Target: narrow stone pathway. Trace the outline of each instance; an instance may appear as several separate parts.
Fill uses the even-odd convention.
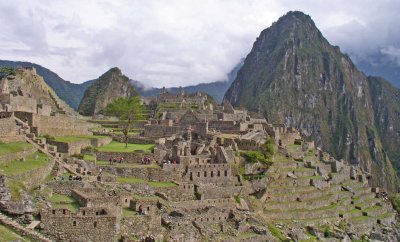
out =
[[[0,223],[4,225],[12,228],[16,230],[18,234],[19,234],[22,236],[28,236],[36,241],[45,242],[52,242],[52,240],[37,232],[32,229],[27,228],[21,225],[7,216],[0,212]]]

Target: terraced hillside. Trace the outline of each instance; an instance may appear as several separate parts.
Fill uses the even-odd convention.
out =
[[[313,150],[302,152],[302,145],[292,145],[285,149],[281,148],[267,174],[270,179],[265,192],[261,199],[263,202],[260,213],[264,219],[270,223],[290,225],[300,224],[304,227],[309,226],[323,227],[329,224],[353,229],[363,233],[370,233],[376,225],[388,226],[395,220],[396,214],[390,203],[379,197],[379,190],[370,187],[365,175],[354,167],[349,166],[341,161],[336,161],[330,157],[319,157],[324,153]]]

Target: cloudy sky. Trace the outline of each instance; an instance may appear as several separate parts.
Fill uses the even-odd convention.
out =
[[[260,31],[268,27],[282,15],[291,10],[300,10],[310,15],[323,33],[332,44],[338,45],[357,62],[367,60],[373,55],[379,55],[396,67],[400,67],[400,0],[352,0],[336,0],[332,1],[310,0],[294,1],[284,0],[158,0],[29,0],[0,0],[0,20],[1,24],[0,41],[0,59],[28,61],[42,65],[56,72],[64,79],[77,83],[96,78],[111,67],[118,66],[129,77],[157,87],[185,85],[222,80],[238,61],[248,53]]]

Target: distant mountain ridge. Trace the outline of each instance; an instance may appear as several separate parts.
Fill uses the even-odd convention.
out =
[[[87,87],[92,83],[89,81],[79,84],[72,83],[61,78],[57,74],[50,70],[40,65],[30,62],[16,61],[0,60],[0,66],[15,67],[19,66],[26,67],[34,67],[39,75],[43,77],[46,83],[55,91],[58,96],[70,106],[74,109],[77,110],[79,104]]]
[[[206,93],[213,97],[215,101],[221,102],[225,93],[228,89],[231,84],[236,77],[237,73],[242,66],[244,59],[242,59],[230,72],[227,76],[227,80],[208,83],[201,83],[196,85],[186,86],[183,87],[186,92],[189,93],[201,92]],[[135,88],[141,96],[157,96],[163,88],[148,88],[143,85],[140,81],[135,81],[133,80],[131,81]],[[172,93],[179,93],[179,87],[173,87],[171,88],[167,88],[168,91]]]
[[[381,78],[368,77],[359,71],[347,55],[342,54],[339,48],[330,44],[316,27],[310,16],[297,11],[288,13],[262,32],[255,42],[236,78],[226,93],[224,99],[229,101],[235,106],[243,106],[252,111],[259,111],[267,118],[270,123],[283,123],[301,130],[306,137],[316,141],[318,145],[338,159],[342,158],[354,164],[359,164],[361,168],[372,174],[374,185],[384,187],[392,192],[398,189],[398,180],[391,161],[400,168],[398,147],[400,147],[400,110],[399,91]]]

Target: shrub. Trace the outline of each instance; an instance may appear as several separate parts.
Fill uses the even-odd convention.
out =
[[[324,231],[324,237],[326,238],[330,238],[331,236],[331,232],[329,227],[326,227]]]
[[[244,152],[244,157],[246,158],[247,162],[252,163],[261,162],[266,163],[269,161],[265,158],[264,154],[258,151],[246,151],[248,152]]]

